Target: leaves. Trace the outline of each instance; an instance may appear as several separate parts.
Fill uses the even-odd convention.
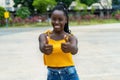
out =
[[[45,1],[41,0],[34,0],[33,5],[40,13],[43,13],[47,11],[48,6],[51,7],[55,5],[57,3],[53,0],[43,0]]]
[[[80,2],[85,4],[89,6],[94,3],[98,2],[100,0],[80,0]]]
[[[0,20],[4,19],[4,15],[5,9],[2,7],[0,7]]]
[[[118,0],[112,0],[112,4],[115,5],[119,5],[120,3],[120,1]]]
[[[34,12],[34,8],[32,4],[33,2],[33,0],[14,0],[14,4],[15,2],[14,7],[16,7],[17,9],[18,5],[21,5],[21,7],[28,7],[28,8],[30,12]]]
[[[25,18],[30,16],[30,12],[28,8],[26,7],[22,7],[16,11],[16,15],[24,19]]]
[[[65,3],[68,8],[72,2],[72,1],[76,1],[74,0],[55,0],[58,4],[58,2],[62,2]]]

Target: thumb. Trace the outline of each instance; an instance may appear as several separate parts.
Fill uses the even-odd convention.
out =
[[[45,43],[48,44],[48,36],[45,37],[46,41]]]
[[[64,35],[64,38],[65,42],[68,42],[68,38],[67,35]]]

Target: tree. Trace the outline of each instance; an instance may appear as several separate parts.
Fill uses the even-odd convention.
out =
[[[5,24],[4,19],[4,15],[5,9],[4,8],[0,6],[0,26],[3,26]]]
[[[119,5],[120,4],[120,0],[112,0],[112,4],[115,5]]]
[[[87,5],[80,2],[80,0],[75,0],[76,3],[75,10],[80,10],[81,7],[84,8],[88,7],[87,6]]]
[[[98,2],[100,0],[80,0],[80,2],[85,4],[89,6],[94,3]]]
[[[47,11],[47,9],[51,9],[56,3],[55,0],[43,0],[45,1],[41,0],[34,0],[33,5],[37,10],[38,12],[43,13]]]
[[[72,1],[76,1],[74,0],[55,0],[58,4],[58,2],[62,2],[66,4],[67,8],[69,7],[72,2]]]
[[[34,11],[34,6],[32,5],[33,1],[34,0],[14,0],[14,4],[15,2],[14,7],[17,8],[19,4],[20,5],[22,6],[20,7],[28,7],[29,11],[33,13]]]
[[[4,19],[4,15],[5,9],[2,7],[0,7],[0,20],[3,20]]]
[[[30,16],[30,12],[28,8],[29,7],[23,7],[19,8],[16,12],[16,15],[24,19],[25,18],[29,17]]]

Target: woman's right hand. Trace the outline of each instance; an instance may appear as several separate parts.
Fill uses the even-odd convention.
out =
[[[53,50],[53,46],[50,44],[49,44],[48,40],[48,36],[45,36],[45,40],[43,48],[45,54],[50,55],[51,54]]]
[[[52,53],[53,49],[53,45],[49,44],[48,40],[48,36],[44,34],[41,34],[39,38],[39,44],[41,52],[47,54],[45,55],[50,55]]]
[[[47,43],[45,43],[43,47],[44,52],[45,54],[50,55],[52,53],[53,49],[53,45],[51,45]]]

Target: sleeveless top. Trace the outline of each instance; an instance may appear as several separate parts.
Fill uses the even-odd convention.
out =
[[[64,53],[61,48],[61,43],[65,43],[65,40],[64,39],[60,40],[55,40],[51,39],[49,35],[50,35],[51,31],[46,31],[48,32],[44,32],[47,34],[48,44],[54,45],[53,46],[53,50],[51,54],[49,55],[44,54],[43,56],[44,60],[44,64],[47,66],[54,67],[63,67],[70,66],[74,66],[74,63],[72,58],[72,54],[70,53]]]

